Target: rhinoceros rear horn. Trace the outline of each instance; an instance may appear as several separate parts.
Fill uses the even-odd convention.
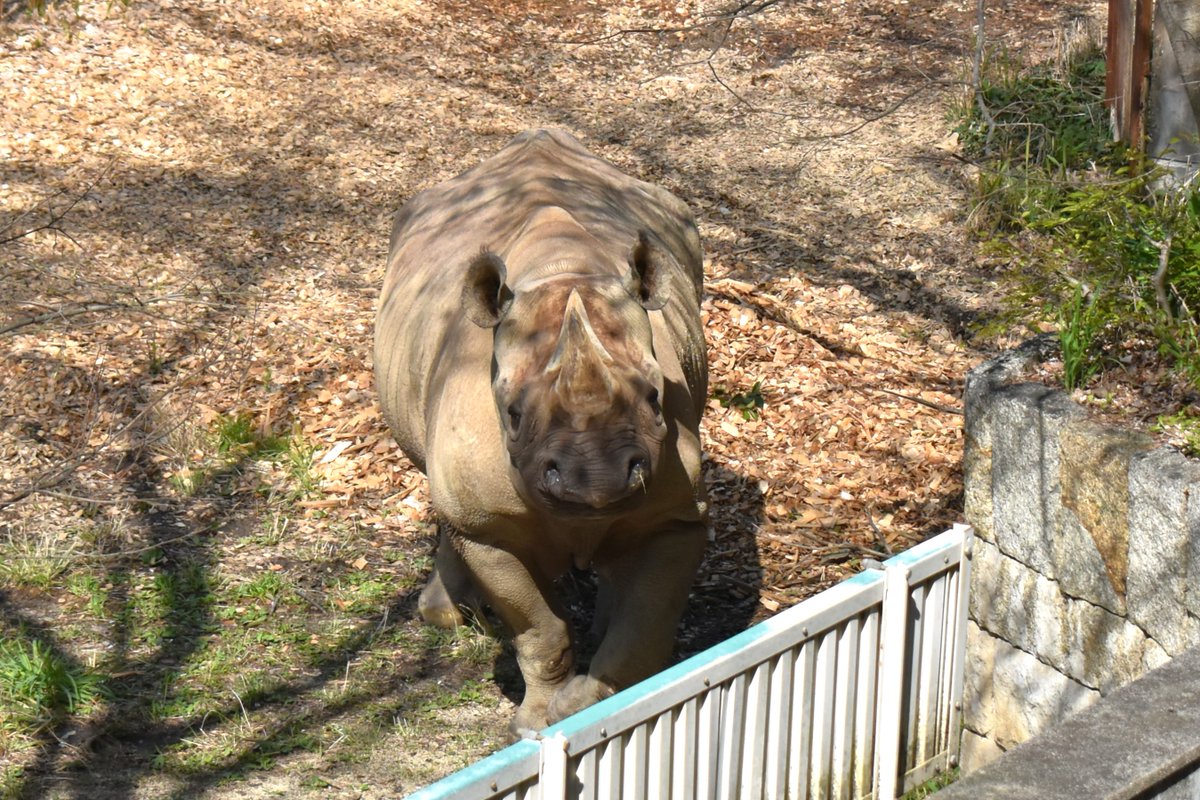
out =
[[[506,269],[503,260],[494,253],[484,251],[475,257],[467,269],[462,294],[462,306],[467,317],[478,326],[486,328],[495,327],[503,316],[512,297],[511,290],[505,285]]]
[[[646,231],[641,231],[629,255],[629,262],[631,269],[631,292],[646,310],[657,310],[662,308],[669,298],[668,281],[671,267],[677,265],[673,256]]]

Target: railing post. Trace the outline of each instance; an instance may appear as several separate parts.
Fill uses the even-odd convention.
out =
[[[542,738],[540,742],[540,762],[538,786],[541,800],[565,800],[567,792],[568,770],[568,739],[560,732],[554,736]]]
[[[967,637],[974,543],[974,531],[969,525],[954,525],[954,530],[962,536],[956,612],[957,616],[953,646],[953,669],[951,681],[951,704],[947,745],[948,750],[947,767],[952,768],[957,766],[961,748],[961,727],[963,712],[963,696],[965,680],[965,666],[967,651]]]
[[[907,666],[906,648],[909,596],[909,569],[902,565],[886,566],[881,628],[876,729],[874,800],[894,800],[897,796],[898,781],[901,761],[902,717]]]

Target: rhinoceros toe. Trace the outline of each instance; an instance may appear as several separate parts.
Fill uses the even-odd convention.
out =
[[[588,675],[576,675],[556,691],[548,707],[547,716],[551,722],[556,722],[614,694],[616,690],[602,681]]]

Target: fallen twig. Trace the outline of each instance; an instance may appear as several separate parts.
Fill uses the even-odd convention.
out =
[[[16,320],[0,328],[0,336],[22,328],[58,319],[65,319],[90,313],[118,310],[125,311],[143,311],[151,305],[172,302],[186,302],[203,305],[217,306],[209,301],[176,293],[174,293],[134,302],[107,302],[67,303],[42,313]]]

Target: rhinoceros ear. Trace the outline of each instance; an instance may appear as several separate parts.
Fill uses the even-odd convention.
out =
[[[503,260],[495,253],[484,251],[474,258],[467,269],[462,294],[462,306],[467,317],[478,326],[486,328],[494,327],[499,323],[512,299],[512,291],[505,285],[506,269]]]
[[[631,268],[631,292],[646,310],[657,310],[662,308],[670,297],[668,287],[670,267],[678,265],[674,257],[657,242],[648,232],[643,230],[639,232],[638,240],[630,251],[629,260]]]

